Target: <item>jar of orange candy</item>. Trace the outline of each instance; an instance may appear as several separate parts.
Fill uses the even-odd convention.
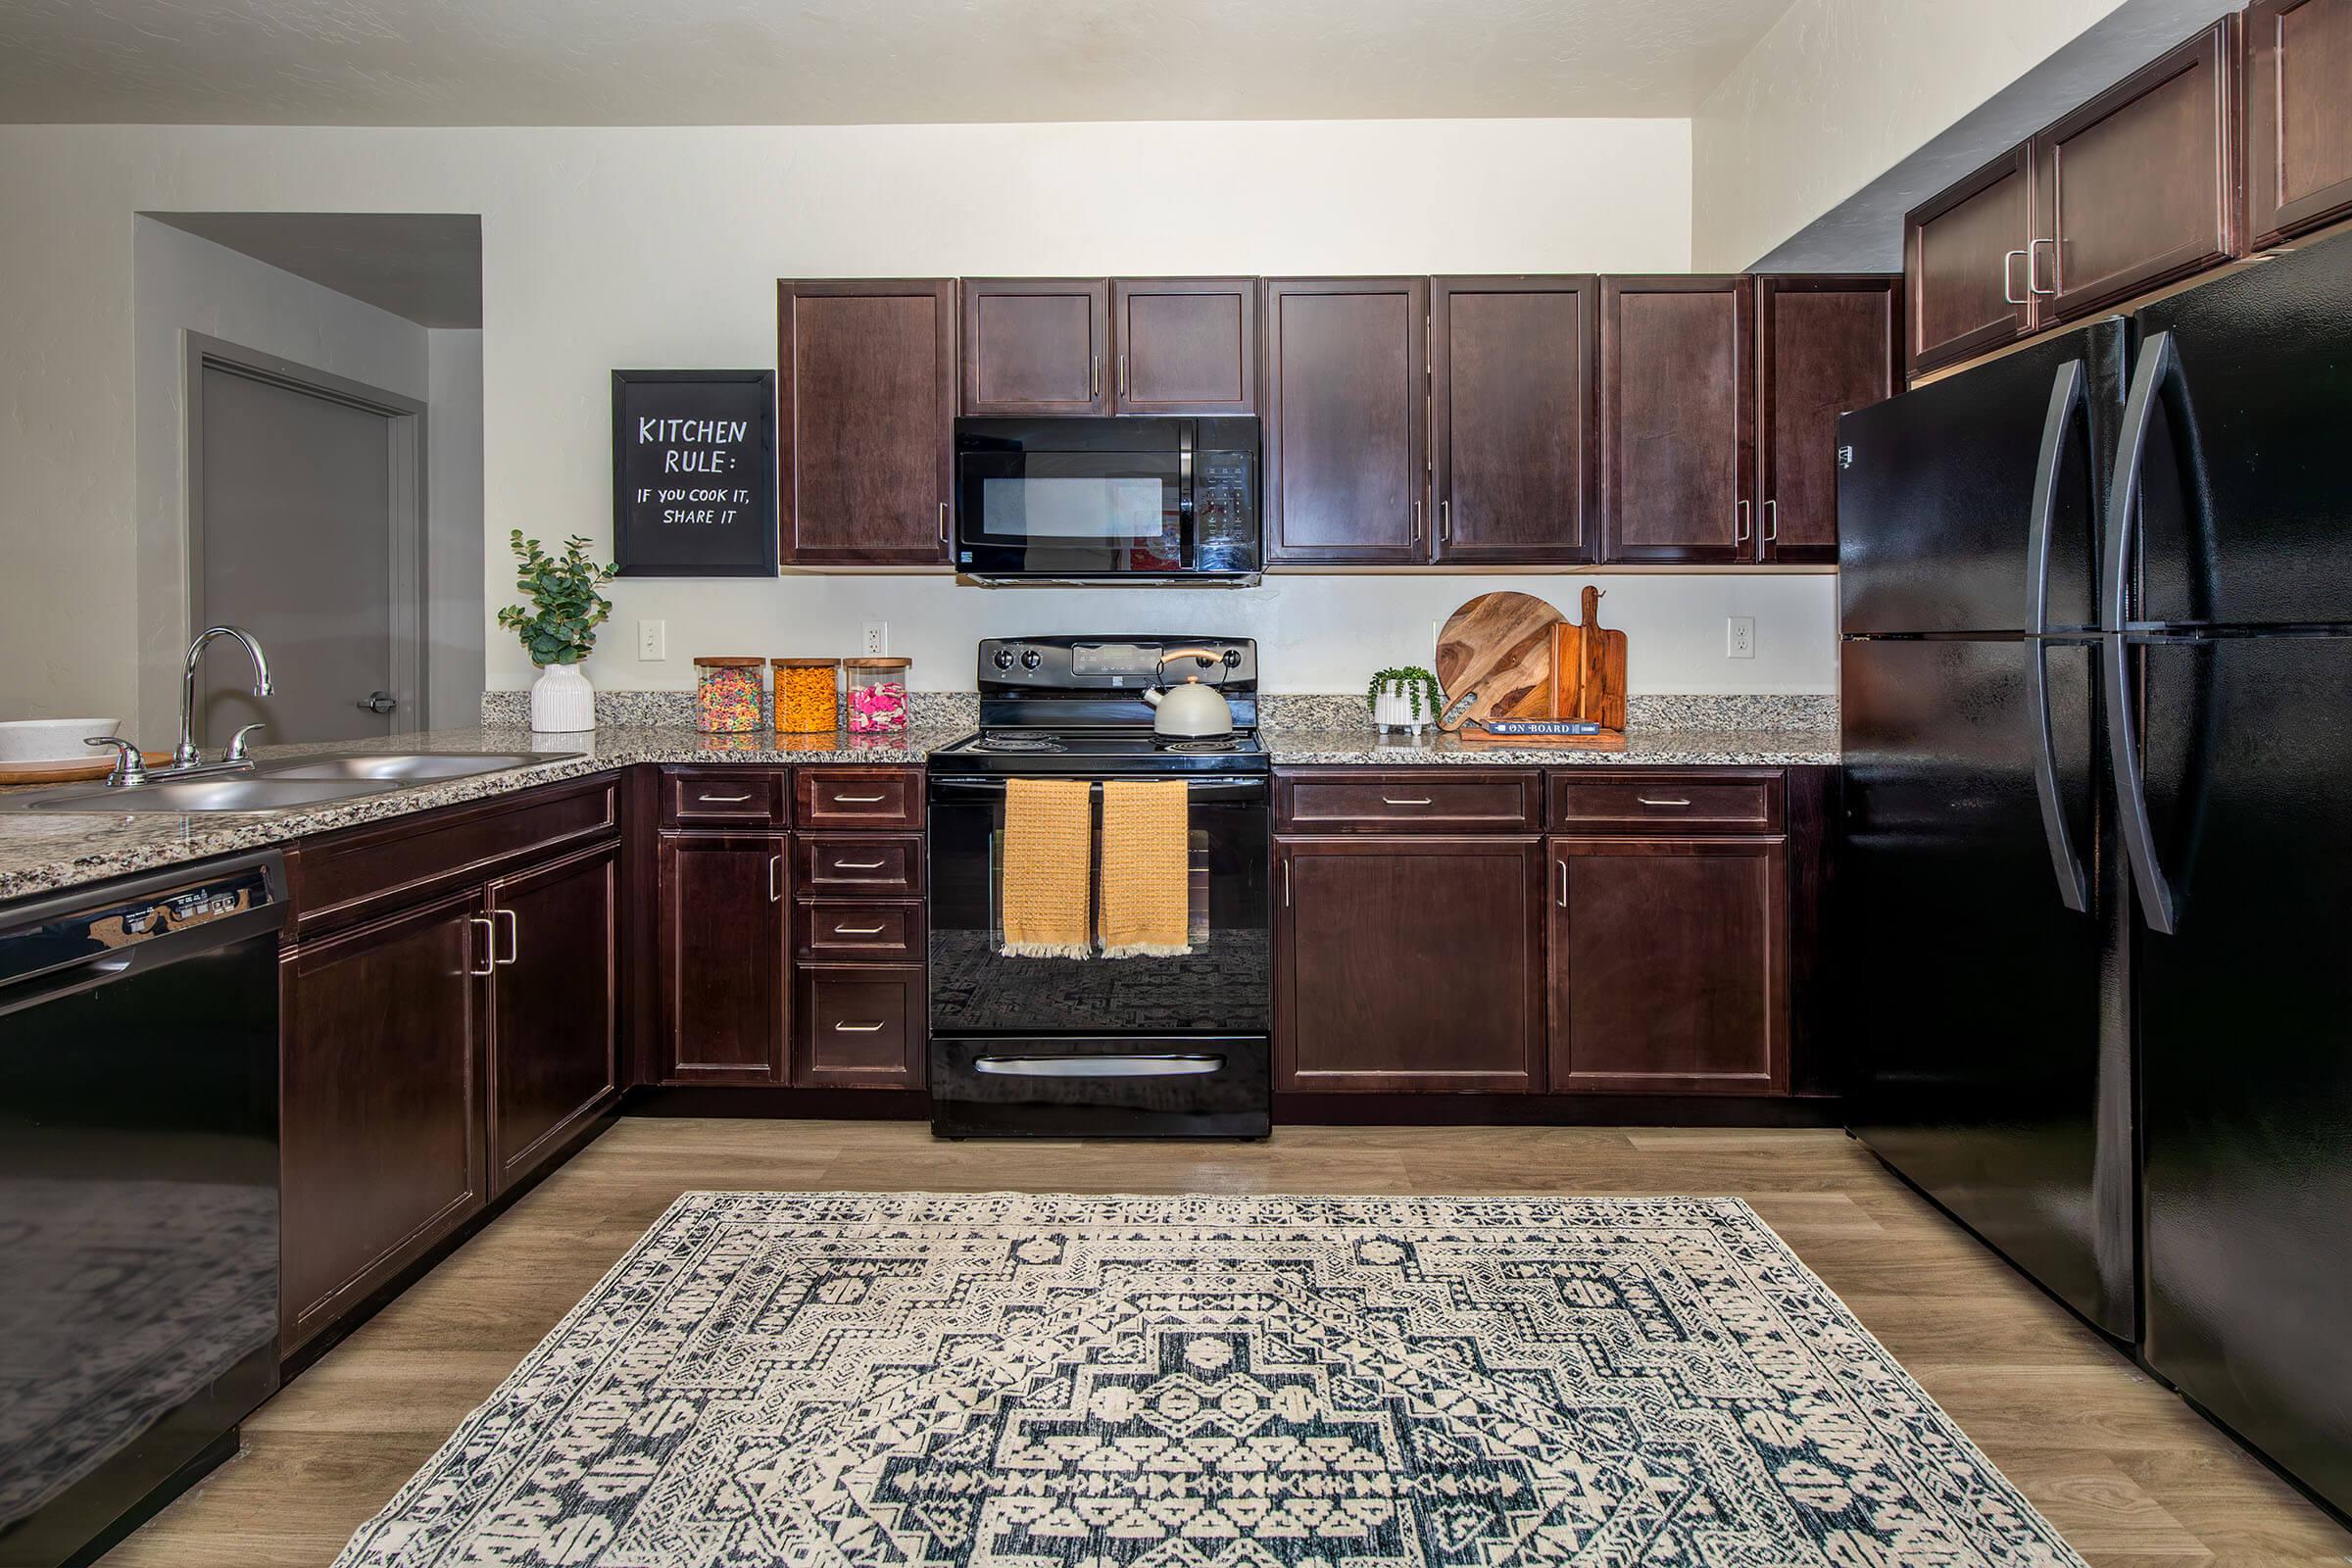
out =
[[[769,661],[773,672],[773,726],[778,734],[808,734],[833,732],[839,725],[838,701],[839,660],[831,658],[776,658]]]
[[[761,729],[762,704],[761,659],[754,657],[697,657],[693,662],[698,671],[697,698],[697,729],[704,733],[738,734]]]

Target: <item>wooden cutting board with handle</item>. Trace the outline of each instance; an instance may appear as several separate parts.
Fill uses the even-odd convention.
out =
[[[1582,592],[1582,624],[1562,622],[1553,631],[1551,718],[1590,720],[1617,732],[1625,727],[1627,672],[1627,640],[1623,631],[1600,628],[1596,607],[1602,592],[1590,584]]]
[[[1517,591],[1481,594],[1460,606],[1445,623],[1438,640],[1436,671],[1449,714],[1448,727],[1458,729],[1463,723],[1488,718],[1546,718],[1552,715],[1552,630],[1566,619],[1549,602]],[[1452,711],[1472,692],[1476,695],[1467,708]]]

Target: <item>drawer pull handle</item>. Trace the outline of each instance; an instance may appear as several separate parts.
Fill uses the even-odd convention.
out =
[[[868,1033],[880,1031],[884,1026],[883,1021],[870,1021],[860,1022],[837,1021],[832,1027],[835,1032]]]
[[[851,796],[835,794],[832,798],[834,804],[841,805],[867,804],[880,804],[888,798],[883,795],[864,795]]]
[[[885,928],[879,924],[855,927],[837,924],[833,929],[835,935],[856,936],[868,936],[880,934]]]
[[[857,861],[853,862],[836,859],[833,863],[833,869],[860,870],[881,869],[885,864],[884,860]]]
[[[738,804],[750,801],[752,797],[749,793],[723,796],[704,794],[697,797],[698,804]]]
[[[973,1059],[974,1071],[982,1075],[1050,1078],[1146,1078],[1210,1075],[1224,1069],[1225,1057],[1219,1054],[1179,1054],[1031,1056],[981,1056]]]
[[[1691,804],[1690,800],[1681,798],[1651,798],[1637,796],[1638,803],[1645,807],[1662,808],[1687,808]]]
[[[1391,798],[1384,795],[1382,799],[1384,805],[1395,807],[1419,806],[1427,806],[1433,804],[1429,798]]]

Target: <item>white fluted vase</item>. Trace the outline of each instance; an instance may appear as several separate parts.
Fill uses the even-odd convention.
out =
[[[535,732],[568,732],[587,731],[595,729],[594,688],[575,663],[547,665],[530,690],[530,728]]]

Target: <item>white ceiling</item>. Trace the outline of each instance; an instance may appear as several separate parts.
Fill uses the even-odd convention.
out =
[[[0,0],[0,122],[356,124],[783,124],[1072,121],[1687,116],[1785,10],[1791,0]]]

